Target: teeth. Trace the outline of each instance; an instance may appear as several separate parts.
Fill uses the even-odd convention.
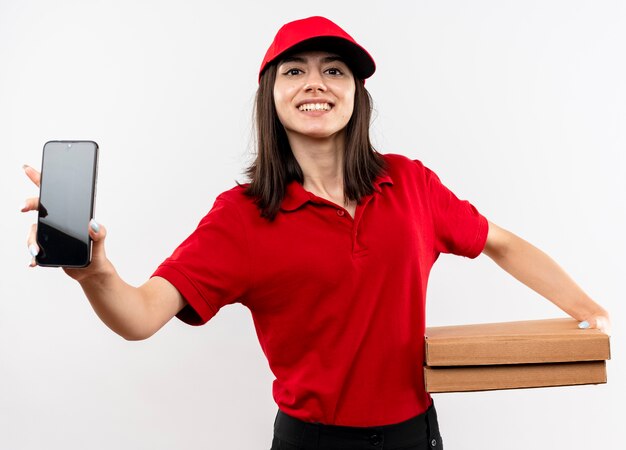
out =
[[[299,107],[300,112],[301,111],[321,111],[319,110],[327,111],[331,109],[331,106],[327,103],[311,103],[309,104],[304,104]]]

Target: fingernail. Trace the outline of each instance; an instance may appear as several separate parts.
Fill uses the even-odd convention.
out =
[[[587,321],[583,321],[579,323],[578,326],[581,329],[585,329],[589,328],[590,324]]]
[[[26,170],[29,166],[25,164],[21,167],[25,170]]]
[[[89,224],[90,228],[96,233],[98,233],[100,229],[100,227],[98,223],[93,219],[92,218]]]
[[[20,211],[22,211],[27,207],[26,203],[24,203],[20,205]]]
[[[34,259],[38,254],[40,252],[35,244],[31,244],[28,249],[29,249],[29,252]]]

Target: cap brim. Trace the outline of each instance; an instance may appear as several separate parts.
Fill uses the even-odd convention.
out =
[[[305,51],[327,51],[338,55],[343,58],[352,71],[356,78],[364,80],[370,77],[375,71],[376,67],[373,59],[366,50],[354,43],[342,38],[334,36],[320,36],[308,39],[293,46],[278,55],[264,67],[266,67],[271,63],[279,61],[289,55]]]

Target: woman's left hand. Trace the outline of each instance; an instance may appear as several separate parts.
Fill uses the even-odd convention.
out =
[[[603,312],[601,313],[593,315],[583,321],[579,323],[579,328],[585,329],[589,328],[594,329],[598,329],[608,335],[612,334],[611,333],[611,321],[607,312]]]

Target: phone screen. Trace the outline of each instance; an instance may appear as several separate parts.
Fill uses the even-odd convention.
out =
[[[44,145],[41,176],[37,240],[40,250],[37,260],[38,264],[44,266],[84,267],[89,264],[91,257],[91,240],[88,233],[89,222],[93,216],[97,167],[98,145],[93,141],[51,141]]]

